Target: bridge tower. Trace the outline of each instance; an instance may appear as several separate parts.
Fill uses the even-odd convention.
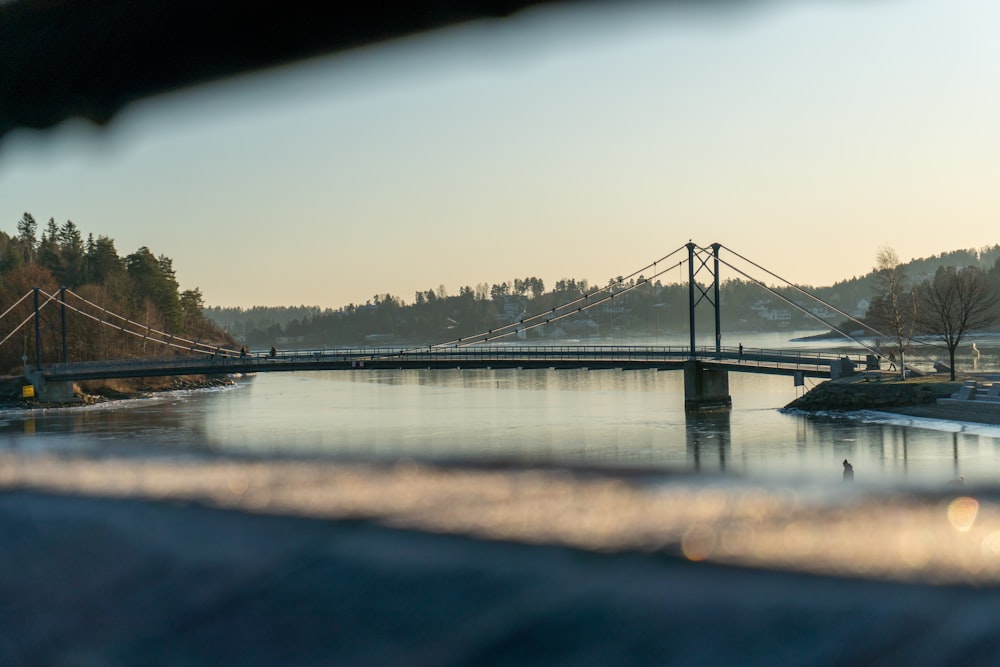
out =
[[[36,285],[33,289],[34,312],[35,358],[32,369],[25,361],[24,375],[34,388],[34,395],[43,401],[48,402],[68,403],[78,401],[80,397],[75,394],[72,381],[65,381],[47,382],[41,372],[41,357],[42,353],[41,342],[42,327],[40,309],[40,288]],[[62,350],[61,360],[64,364],[68,362],[67,328],[66,317],[66,286],[61,286],[60,291],[60,298],[61,308],[60,315]]]
[[[703,253],[696,253],[697,246],[690,242],[686,245],[688,252],[689,286],[689,313],[690,357],[684,366],[685,396],[685,409],[691,411],[711,409],[728,409],[732,406],[727,369],[697,359],[696,348],[696,307],[704,300],[714,307],[715,338],[715,352],[721,359],[721,333],[719,267],[719,243],[712,244],[711,265]],[[712,273],[711,287],[704,287],[696,281],[697,274],[703,270]]]

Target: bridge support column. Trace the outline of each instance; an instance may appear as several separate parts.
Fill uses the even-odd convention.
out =
[[[685,403],[685,410],[692,411],[714,409],[727,409],[732,407],[732,399],[729,391],[728,370],[708,367],[696,360],[687,360],[684,365]]]
[[[25,376],[34,388],[35,397],[41,402],[50,403],[73,403],[81,400],[74,390],[73,381],[66,381],[46,382],[41,373],[31,369],[25,368]]]

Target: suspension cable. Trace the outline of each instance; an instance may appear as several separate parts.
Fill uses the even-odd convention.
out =
[[[751,276],[728,262],[721,259],[719,261],[776,297],[814,319],[830,327],[835,331],[857,343],[867,348],[868,346],[850,336],[850,334],[841,330],[805,308],[764,283],[758,279]],[[864,326],[868,326],[851,317],[850,319]],[[872,329],[880,336],[884,335]],[[821,303],[826,304],[822,300],[816,299]]]
[[[727,261],[721,258],[720,262],[742,275],[786,303],[796,308],[808,316],[818,321],[872,353],[881,356],[881,352],[869,345],[799,305],[757,279],[750,276]],[[868,329],[877,336],[883,338],[892,338],[887,334],[882,332],[867,323],[863,322],[796,285],[788,281],[727,247],[729,252],[783,282],[797,291],[805,295],[824,306],[828,307],[848,320]],[[938,349],[937,346],[911,338],[912,342]]]
[[[176,340],[190,345],[202,347],[213,352],[216,346],[205,344],[152,328],[151,326],[132,321],[125,317],[110,311],[96,303],[92,302],[70,290],[66,292],[75,297],[84,303],[95,308],[99,308],[105,313],[123,321],[127,325],[137,325],[145,330],[145,334],[146,338],[150,332],[160,336],[164,336],[172,340]],[[184,346],[176,345],[166,341],[160,341],[150,337],[150,340],[181,349],[186,349]],[[108,322],[98,321],[108,325],[123,330],[123,327],[118,327]],[[77,312],[83,312],[79,310]]]
[[[34,318],[35,314],[33,311],[2,340],[0,340],[0,347],[11,338],[23,327]],[[39,305],[38,310],[39,312],[50,302],[56,298],[42,290],[38,290],[43,294],[49,297],[45,302]],[[17,303],[19,303],[34,292],[31,290],[24,295]],[[3,315],[7,315],[14,306],[13,306]]]
[[[468,345],[479,344],[495,339],[502,338],[543,325],[586,310],[646,283],[653,278],[662,275],[665,271],[656,272],[651,278],[645,278],[632,286],[626,287],[609,296],[592,302],[591,298],[596,295],[616,289],[638,275],[651,268],[655,269],[657,265],[665,261],[685,247],[681,246],[663,257],[645,266],[618,280],[610,282],[607,286],[597,288],[574,299],[544,312],[532,315],[511,323],[456,339],[432,345],[431,347],[463,347]],[[673,265],[666,270],[669,270],[678,265]],[[577,306],[582,302],[586,305]]]
[[[849,314],[841,310],[834,305],[826,302],[795,284],[774,273],[728,247],[720,244],[720,247],[725,248],[728,252],[745,261],[775,278],[786,285],[828,307],[838,314],[860,325],[870,328],[867,324],[858,320]],[[731,264],[725,262],[728,267],[736,269]],[[882,336],[885,334],[878,334]]]
[[[130,320],[125,317],[112,312],[90,301],[67,289],[67,292],[84,303],[99,309],[104,313],[123,321],[123,325],[117,325],[102,319],[69,303],[65,303],[68,308],[100,324],[124,333],[170,347],[205,354],[214,354],[218,347],[198,342],[163,332]],[[169,340],[161,340],[149,337],[150,332],[154,333],[159,336],[166,336]],[[137,332],[127,327],[132,325],[137,325],[145,330]],[[174,344],[173,340],[185,343],[185,345]]]
[[[2,319],[8,314],[29,296],[33,294],[33,290],[29,290],[17,301],[12,305],[2,314],[0,314],[0,319]]]
[[[455,347],[465,347],[470,345],[481,344],[493,339],[503,338],[523,331],[527,331],[554,322],[567,318],[595,307],[622,295],[646,284],[666,271],[675,268],[671,266],[665,270],[644,279],[634,285],[624,288],[617,292],[612,293],[594,301],[589,301],[586,305],[555,315],[550,314],[566,306],[553,308],[548,317],[543,314],[523,319],[516,323],[505,325],[502,329],[513,329],[493,336],[481,334],[466,338],[450,346]],[[610,289],[606,288],[589,294],[588,296],[593,296]],[[531,319],[546,318],[533,323],[527,323]],[[578,303],[579,299],[572,303]],[[682,260],[681,264],[687,260]],[[441,347],[450,345],[446,344]]]
[[[522,331],[527,331],[577,314],[590,309],[649,283],[652,280],[686,261],[682,259],[680,263],[661,269],[654,274],[616,292],[612,292],[601,298],[592,301],[593,296],[613,290],[624,283],[626,279],[614,282],[605,287],[597,289],[571,301],[541,313],[493,329],[432,346],[433,347],[463,347],[479,344],[513,335]],[[654,263],[659,264],[678,251],[673,252]],[[633,273],[627,278],[630,279],[653,264]],[[580,302],[586,302],[582,307]],[[411,348],[417,350],[424,348]]]

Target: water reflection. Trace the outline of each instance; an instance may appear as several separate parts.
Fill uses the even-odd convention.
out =
[[[168,394],[151,398],[112,402],[89,406],[32,411],[16,410],[6,412],[0,424],[0,435],[5,443],[5,448],[79,453],[150,454],[152,450],[161,450],[165,453],[187,450],[203,449],[207,439],[206,424],[197,401],[181,394]]]
[[[854,463],[857,484],[943,484],[961,475],[981,482],[1000,481],[1000,428],[937,422],[884,414],[810,416],[783,412],[779,408],[794,398],[795,389],[788,378],[734,373],[730,385],[734,400],[732,411],[684,413],[683,384],[681,373],[646,371],[465,370],[461,371],[384,371],[265,374],[230,390],[158,396],[150,399],[75,409],[1,415],[0,449],[105,453],[109,455],[235,455],[268,458],[315,456],[334,459],[499,462],[516,465],[584,465],[732,475],[747,479],[839,484],[844,458]]]
[[[731,421],[731,412],[727,410],[692,412],[686,413],[686,429],[688,457],[695,471],[702,472],[704,464],[710,470],[726,471],[726,460],[732,444]]]

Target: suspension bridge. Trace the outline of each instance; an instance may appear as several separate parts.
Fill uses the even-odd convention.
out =
[[[0,315],[0,327],[10,313],[33,297],[32,310],[0,342],[0,347],[33,325],[35,346],[33,363],[24,354],[24,374],[41,400],[62,402],[74,400],[74,383],[87,380],[185,375],[223,375],[302,371],[381,369],[562,369],[683,370],[685,379],[685,404],[688,409],[730,408],[729,372],[762,373],[793,376],[799,385],[804,378],[833,378],[878,366],[878,357],[869,349],[854,353],[769,349],[747,349],[721,346],[720,264],[835,331],[839,328],[720,256],[721,244],[702,247],[690,242],[633,273],[548,310],[472,335],[434,344],[407,348],[365,347],[256,353],[228,349],[162,331],[118,315],[64,287],[50,294],[36,286]],[[686,265],[688,273],[689,346],[655,346],[522,344],[519,339],[529,331],[580,315],[652,283],[656,278]],[[168,350],[169,354],[122,359],[70,360],[67,332],[71,315]],[[60,360],[42,364],[42,312],[47,308],[58,308],[62,346]],[[703,304],[714,308],[714,346],[696,346],[696,309]],[[846,320],[862,324],[852,316],[726,248],[736,258],[764,272]],[[699,274],[709,274],[709,280],[698,280]]]

